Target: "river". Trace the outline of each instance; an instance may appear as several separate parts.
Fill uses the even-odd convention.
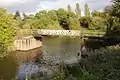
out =
[[[69,38],[63,37],[44,37],[42,41],[43,41],[43,47],[41,48],[36,49],[29,51],[25,52],[17,51],[11,55],[6,57],[7,58],[1,59],[0,60],[0,80],[2,79],[5,80],[10,80],[16,77],[16,78],[23,79],[24,79],[26,74],[28,75],[28,77],[32,75],[37,75],[37,72],[38,74],[40,70],[45,69],[41,65],[43,64],[36,61],[38,59],[42,59],[40,58],[48,59],[45,61],[49,61],[46,63],[51,63],[50,61],[54,62],[55,63],[60,63],[58,62],[63,61],[69,64],[72,63],[73,63],[78,59],[77,54],[80,50],[81,40],[78,38],[73,38],[67,37]],[[49,67],[49,64],[48,65]]]

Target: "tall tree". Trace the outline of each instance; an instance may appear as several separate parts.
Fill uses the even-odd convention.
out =
[[[79,3],[76,3],[76,10],[75,10],[78,17],[79,19],[81,16],[81,11]]]
[[[117,17],[120,18],[120,0],[112,0],[113,4],[114,4],[113,7],[113,14],[112,15]]]
[[[120,37],[120,1],[118,0],[112,0],[113,4],[113,5],[108,7],[104,10],[106,10],[105,13],[106,11],[109,15],[109,17],[107,21],[108,23],[106,35],[111,36]]]
[[[5,46],[9,47],[11,44],[13,40],[14,30],[12,26],[12,24],[13,16],[9,14],[8,14],[5,12],[0,12],[0,13],[4,13],[4,14],[0,16],[0,43],[3,42],[1,43],[5,44]]]
[[[72,10],[70,5],[68,3],[68,11],[71,12]]]
[[[24,19],[28,18],[26,17],[28,16],[24,13],[22,14]]]
[[[89,17],[90,16],[90,12],[87,2],[84,7],[85,11],[84,12],[86,17]]]
[[[21,20],[20,12],[18,11],[16,11],[14,18],[15,19],[16,19],[20,18]]]

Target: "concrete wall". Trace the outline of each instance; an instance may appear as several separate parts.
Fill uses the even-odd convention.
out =
[[[30,36],[29,37],[25,37],[18,39],[15,40],[14,43],[15,50],[18,50],[25,51],[37,48],[42,46],[42,42],[40,40],[36,40],[34,37]]]

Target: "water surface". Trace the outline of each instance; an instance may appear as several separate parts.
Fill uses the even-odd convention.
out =
[[[15,77],[23,79],[27,73],[29,77],[30,76],[34,74],[34,75],[38,73],[36,72],[39,72],[39,70],[43,69],[45,70],[44,66],[41,66],[43,65],[37,62],[36,61],[36,60],[41,58],[42,55],[44,59],[46,58],[46,59],[50,58],[51,60],[53,57],[53,61],[58,62],[63,61],[67,63],[72,63],[76,61],[77,59],[77,54],[80,50],[81,40],[79,38],[61,37],[51,37],[53,38],[47,37],[43,37],[43,47],[41,48],[39,48],[25,52],[21,51],[16,51],[14,55],[12,56],[8,56],[7,58],[1,59],[0,60],[0,79],[6,80],[10,80]],[[45,58],[43,55],[46,55]],[[44,52],[43,53],[43,54],[40,53]],[[50,61],[49,59],[48,61]]]

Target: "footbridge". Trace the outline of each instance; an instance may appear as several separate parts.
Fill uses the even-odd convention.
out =
[[[98,32],[97,31],[93,32],[88,32],[77,30],[51,30],[39,29],[33,30],[35,29],[24,29],[17,31],[18,34],[22,34],[21,38],[16,38],[16,41],[15,39],[14,44],[15,50],[26,51],[37,48],[42,47],[42,37],[40,36],[71,36],[75,37],[76,36],[80,36],[83,40],[83,38],[96,37],[101,37],[105,34],[104,33]]]
[[[89,36],[98,37],[102,37],[104,34],[104,32],[94,31],[89,32],[82,30],[54,30],[40,29],[35,29],[37,30],[33,29],[24,29],[20,30],[20,33],[25,34],[31,34],[36,35],[49,36],[80,36],[84,37],[85,35],[85,37]]]

